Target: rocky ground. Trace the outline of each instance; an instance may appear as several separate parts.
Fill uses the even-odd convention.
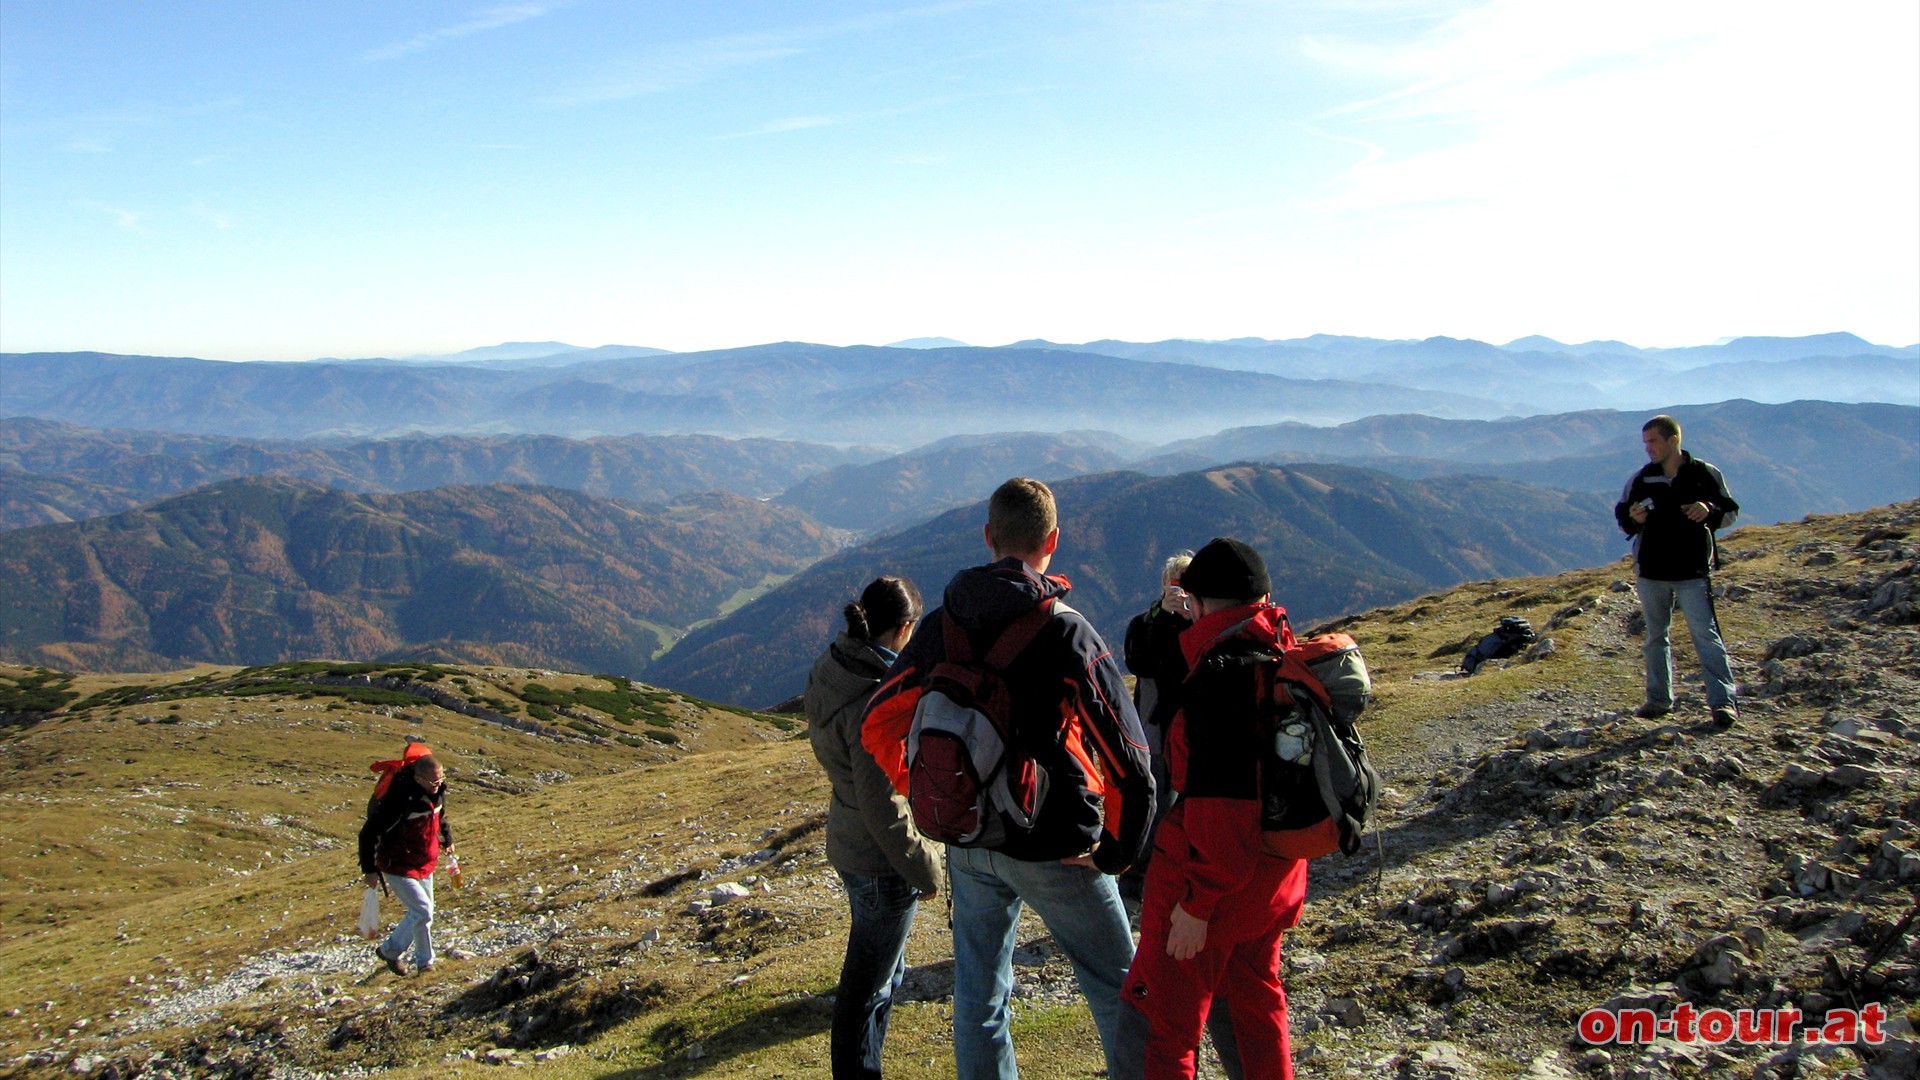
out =
[[[1696,692],[1661,720],[1634,719],[1620,680],[1639,668],[1639,613],[1624,563],[1510,588],[1495,582],[1364,616],[1354,626],[1383,675],[1382,716],[1418,715],[1375,743],[1391,787],[1365,854],[1318,863],[1306,921],[1289,939],[1286,966],[1300,1075],[1404,1078],[1901,1077],[1920,1075],[1920,936],[1911,929],[1920,891],[1920,504],[1736,533],[1716,589],[1744,691],[1737,724],[1713,726]],[[219,971],[160,966],[134,996],[14,1048],[0,1065],[24,1073],[127,1077],[363,1075],[391,1068],[436,1072],[532,1065],[557,1075],[824,1076],[824,1026],[843,901],[824,862],[811,761],[795,743],[726,755],[711,779],[750,793],[660,819],[651,833],[551,850],[540,873],[503,869],[448,906],[445,966],[404,983],[368,969],[366,946],[343,935],[276,948]],[[1810,1027],[1877,1004],[1885,1038],[1753,1043],[1673,1037],[1595,1046],[1580,1039],[1576,1023],[1589,1009],[1649,1009],[1658,1018],[1793,1007]],[[940,1035],[951,974],[938,913],[920,920],[889,1075],[952,1076]],[[1452,613],[1450,636],[1512,610],[1530,612],[1547,642],[1466,680],[1451,670],[1468,637],[1432,649],[1417,627]],[[1035,924],[1018,956],[1019,1008],[1037,1015],[1076,1007],[1070,970]],[[598,812],[593,788],[581,788],[582,812]]]
[[[1311,922],[1293,937],[1288,962],[1302,1072],[1325,1075],[1388,1074],[1404,1077],[1913,1076],[1920,1072],[1910,1014],[1920,993],[1920,941],[1908,928],[1920,894],[1920,640],[1913,505],[1823,527],[1746,534],[1731,546],[1717,591],[1744,682],[1740,721],[1724,730],[1710,723],[1697,695],[1662,720],[1641,720],[1581,688],[1554,684],[1432,729],[1439,737],[1395,761],[1381,874],[1370,861],[1321,875]],[[1662,1038],[1647,1044],[1592,1046],[1577,1038],[1574,1021],[1588,1008],[1723,1009],[1798,1007],[1809,1024],[1873,1002],[1885,1005],[1887,1042],[1745,1044]],[[1642,619],[1625,573],[1556,612],[1547,629],[1592,654],[1638,660]],[[1465,731],[1490,736],[1527,728],[1489,752],[1468,749]]]

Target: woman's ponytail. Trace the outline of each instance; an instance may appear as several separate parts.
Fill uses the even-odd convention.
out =
[[[844,615],[847,625],[847,634],[858,641],[870,641],[872,636],[866,612],[859,602],[847,604],[844,609]]]

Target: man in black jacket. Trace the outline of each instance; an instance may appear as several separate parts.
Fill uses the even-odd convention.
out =
[[[1652,719],[1670,713],[1673,704],[1670,624],[1676,604],[1685,615],[1706,683],[1707,701],[1714,721],[1724,726],[1736,721],[1735,685],[1714,610],[1710,574],[1718,565],[1714,532],[1734,525],[1739,509],[1718,469],[1682,450],[1679,422],[1664,414],[1646,421],[1641,436],[1650,463],[1630,478],[1614,511],[1619,526],[1633,540],[1638,592],[1645,616],[1646,699],[1635,715]]]

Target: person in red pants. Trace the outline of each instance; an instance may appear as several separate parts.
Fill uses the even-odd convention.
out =
[[[1227,1005],[1242,1076],[1250,1080],[1291,1080],[1293,1073],[1280,959],[1283,932],[1298,923],[1307,887],[1307,861],[1273,855],[1264,848],[1261,821],[1261,738],[1255,665],[1212,663],[1208,659],[1293,646],[1282,610],[1270,603],[1270,579],[1259,553],[1240,541],[1218,538],[1197,553],[1179,582],[1197,601],[1200,617],[1180,638],[1192,674],[1167,739],[1170,773],[1180,797],[1161,825],[1143,891],[1140,944],[1123,991],[1125,1027],[1144,1035],[1144,1048],[1134,1062],[1147,1080],[1191,1080],[1205,1020],[1217,996]]]

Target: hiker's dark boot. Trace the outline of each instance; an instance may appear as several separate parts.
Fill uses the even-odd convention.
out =
[[[1634,710],[1633,716],[1643,719],[1656,719],[1666,716],[1672,711],[1671,703],[1663,704],[1649,701]]]
[[[376,945],[374,950],[377,956],[393,974],[404,977],[410,974],[398,956],[390,957],[386,955],[380,946]]]
[[[1729,728],[1735,724],[1738,718],[1738,711],[1736,706],[1732,701],[1721,705],[1713,706],[1710,711],[1711,719],[1716,726],[1723,728]]]

